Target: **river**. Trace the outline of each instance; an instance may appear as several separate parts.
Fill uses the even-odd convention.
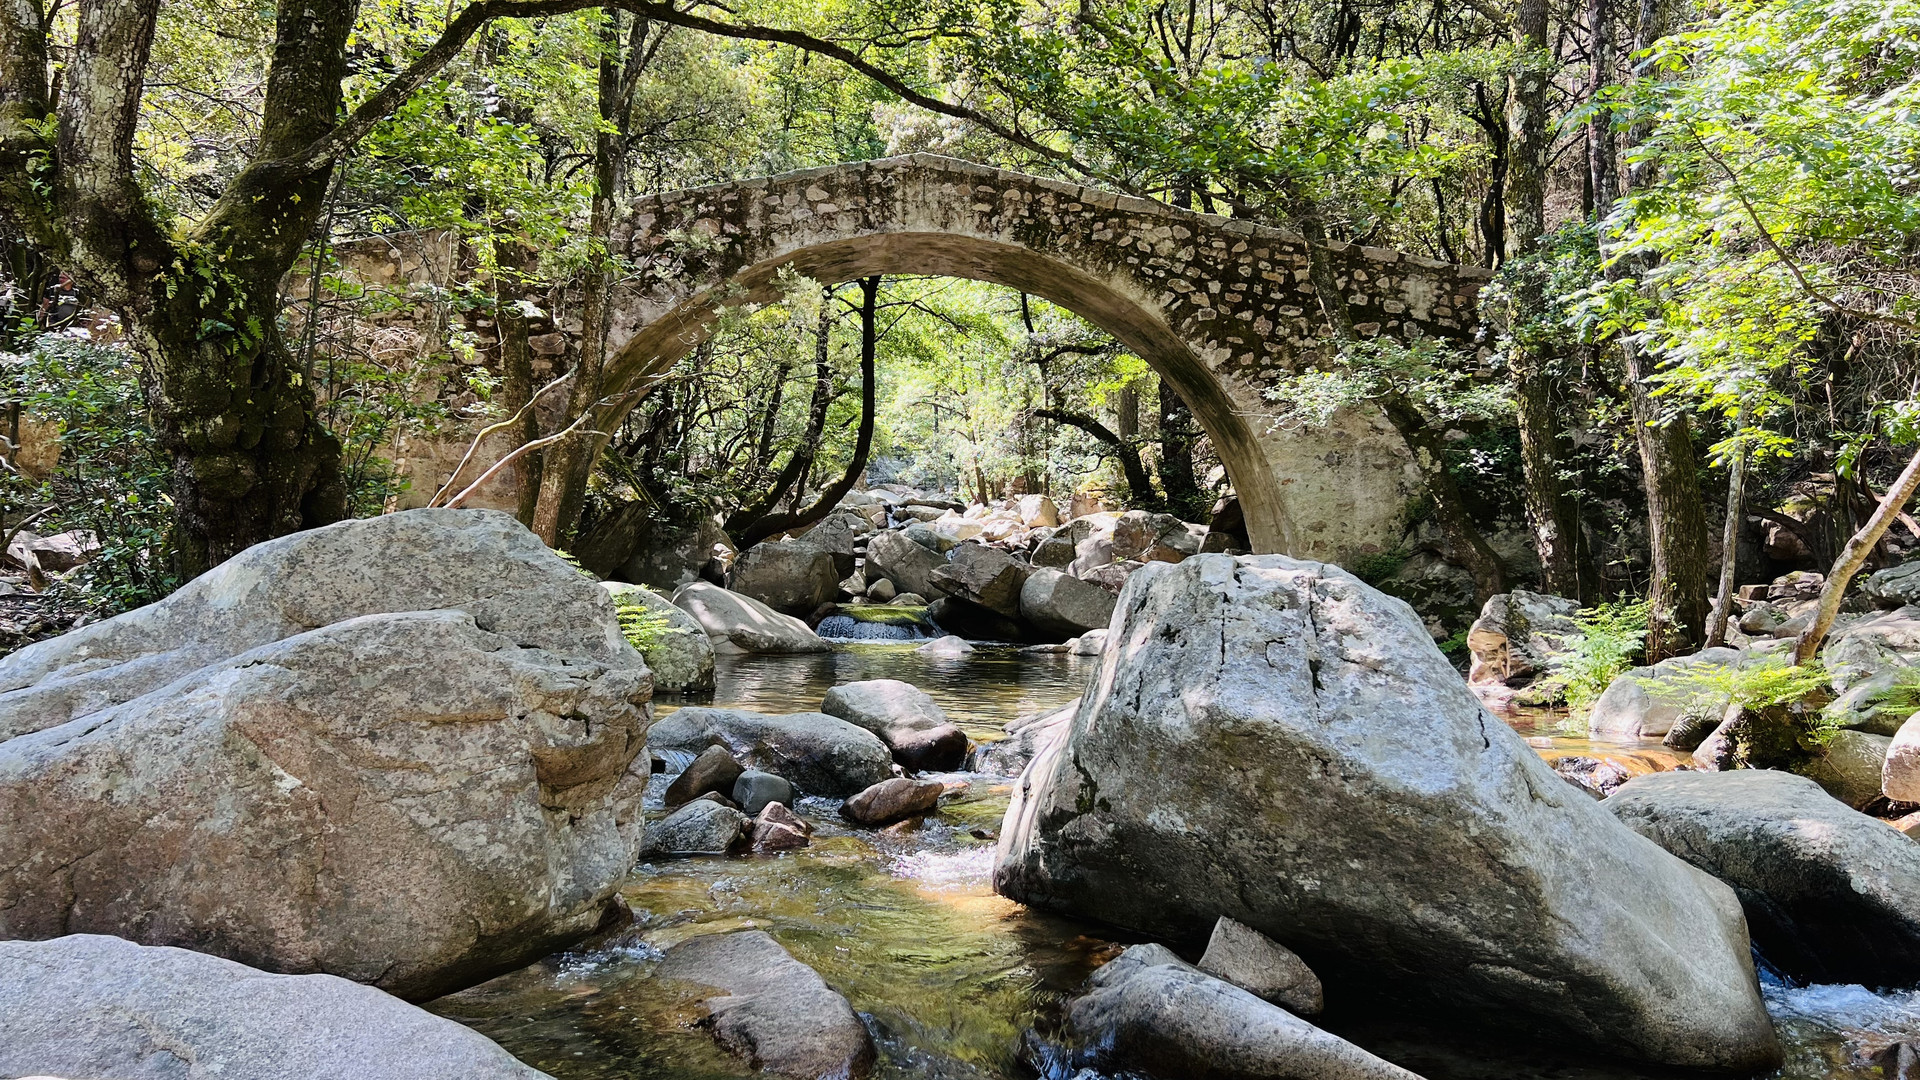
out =
[[[484,1032],[526,1062],[562,1080],[726,1080],[757,1075],[720,1051],[701,1028],[698,1002],[649,978],[660,950],[690,936],[731,929],[762,928],[820,973],[865,1017],[881,1053],[874,1075],[885,1080],[1070,1080],[1048,1039],[1061,1005],[1092,969],[1135,939],[1109,928],[1027,909],[992,893],[992,851],[1012,779],[981,774],[954,774],[968,789],[917,831],[895,835],[842,827],[833,800],[803,798],[796,809],[817,826],[812,848],[775,857],[694,858],[640,866],[622,891],[635,916],[634,928],[438,1001],[428,1007]],[[872,678],[899,678],[924,688],[975,740],[997,739],[1007,721],[1073,700],[1096,661],[988,647],[960,659],[922,658],[907,644],[861,642],[822,655],[722,657],[712,704],[775,712],[813,711],[833,684]],[[1559,1053],[1500,1036],[1471,1038],[1331,1003],[1320,1023],[1433,1080],[1659,1080],[1684,1074]],[[1857,987],[1791,987],[1770,981],[1764,991],[1790,1052],[1779,1080],[1879,1077],[1858,1055],[1899,1038],[1920,1039],[1920,994],[1874,994]],[[1656,742],[1588,741],[1558,713],[1537,711],[1507,718],[1544,758],[1573,754],[1615,760],[1634,773],[1673,767],[1674,757]],[[665,779],[656,777],[652,813]]]

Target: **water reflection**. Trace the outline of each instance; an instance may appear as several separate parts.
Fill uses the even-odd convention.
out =
[[[763,928],[849,998],[876,1037],[881,1080],[1010,1080],[1031,1077],[1062,1000],[1130,939],[1115,930],[1024,908],[992,893],[992,838],[1010,795],[1010,778],[955,773],[968,788],[916,831],[879,833],[843,827],[830,800],[804,799],[799,809],[818,828],[813,848],[776,857],[698,858],[640,867],[622,893],[636,917],[631,928],[586,950],[557,956],[430,1006],[481,1031],[558,1080],[731,1080],[755,1074],[718,1049],[700,1025],[699,995],[649,977],[662,949],[695,934]],[[899,678],[924,688],[975,738],[994,738],[1016,716],[1057,707],[1077,697],[1096,661],[992,647],[958,659],[933,659],[914,653],[912,644],[858,643],[815,656],[721,658],[714,704],[773,712],[815,710],[831,685],[860,679]],[[1416,1026],[1402,1017],[1346,1012],[1334,1007],[1326,1026],[1434,1080],[1663,1080],[1678,1074]],[[1857,987],[1771,987],[1766,997],[1789,1047],[1789,1063],[1774,1080],[1877,1077],[1863,1056],[1898,1039],[1920,1039],[1920,995],[1876,995]],[[1531,710],[1503,717],[1544,757],[1587,756],[1617,760],[1633,774],[1671,768],[1679,758],[1653,740],[1611,741],[1590,738],[1560,712]]]

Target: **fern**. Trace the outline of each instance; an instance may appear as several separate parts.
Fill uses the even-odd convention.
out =
[[[667,614],[636,604],[620,604],[615,607],[621,632],[634,648],[643,652],[659,644],[663,635],[672,631],[671,619]]]
[[[1554,672],[1546,682],[1563,694],[1570,709],[1577,714],[1586,712],[1617,676],[1629,670],[1641,655],[1648,630],[1648,602],[1623,600],[1586,609],[1574,617],[1577,632],[1566,639],[1561,650],[1550,659]]]

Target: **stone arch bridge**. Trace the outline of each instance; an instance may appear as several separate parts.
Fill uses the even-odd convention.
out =
[[[928,155],[912,155],[648,196],[635,201],[614,233],[614,249],[634,267],[614,302],[607,386],[617,393],[664,373],[708,336],[722,306],[777,299],[776,274],[787,267],[827,285],[879,274],[955,276],[1016,287],[1071,310],[1119,339],[1177,389],[1213,442],[1239,494],[1255,549],[1335,561],[1396,546],[1419,477],[1383,418],[1364,414],[1342,417],[1323,430],[1272,431],[1261,389],[1316,349],[1322,323],[1307,277],[1305,246],[1297,235],[1247,222],[1179,210],[1151,201]],[[1332,245],[1340,282],[1360,332],[1469,338],[1475,325],[1474,304],[1488,272],[1377,248]],[[634,396],[600,418],[606,432],[633,406]]]

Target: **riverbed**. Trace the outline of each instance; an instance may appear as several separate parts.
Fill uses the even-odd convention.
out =
[[[727,1080],[758,1075],[720,1051],[701,1027],[698,999],[649,978],[661,950],[694,934],[763,928],[849,998],[871,1028],[881,1055],[874,1075],[884,1079],[1070,1080],[1050,1037],[1061,1005],[1093,969],[1136,939],[1113,929],[1025,908],[994,895],[990,882],[994,841],[1013,778],[958,772],[940,778],[966,788],[917,830],[880,832],[843,827],[834,800],[803,798],[796,809],[817,827],[812,848],[775,857],[694,858],[642,865],[622,891],[635,916],[633,927],[429,1006],[490,1036],[523,1060],[561,1080]],[[898,678],[922,687],[978,742],[999,738],[1007,721],[1072,701],[1096,665],[1095,659],[987,648],[954,660],[922,657],[908,644],[860,642],[820,655],[721,657],[711,704],[770,712],[814,711],[831,685],[863,679]],[[1687,1074],[1558,1053],[1528,1044],[1522,1031],[1474,1038],[1331,1003],[1323,1025],[1433,1080],[1662,1080]],[[1920,1039],[1920,994],[1874,994],[1857,987],[1790,987],[1770,980],[1766,998],[1790,1050],[1779,1080],[1879,1077],[1861,1055],[1897,1039]],[[1600,756],[1636,773],[1673,767],[1675,756],[1655,741],[1591,740],[1561,712],[1534,710],[1505,717],[1543,757]]]

